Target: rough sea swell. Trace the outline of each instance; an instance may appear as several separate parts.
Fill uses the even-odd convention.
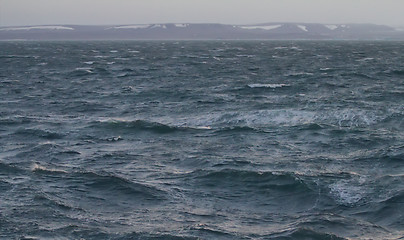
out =
[[[240,41],[174,42],[1,42],[0,50],[0,239],[404,239],[404,42],[324,42]]]

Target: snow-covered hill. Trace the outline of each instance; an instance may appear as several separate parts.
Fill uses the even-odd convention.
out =
[[[143,24],[104,26],[57,25],[35,26],[7,27],[0,27],[0,40],[24,39],[29,40],[89,40],[93,39],[98,40],[103,39],[107,40],[122,39],[202,39],[271,39],[354,39],[404,39],[404,32],[388,26],[371,24],[320,24],[298,23],[271,23],[251,25],[200,24],[178,23],[171,23],[169,24]]]

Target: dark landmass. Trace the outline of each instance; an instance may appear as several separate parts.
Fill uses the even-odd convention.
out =
[[[0,27],[0,40],[209,40],[250,40],[254,39],[283,40],[404,40],[404,31],[383,25],[367,24],[320,24],[298,23],[265,23],[267,24],[246,25],[206,24],[145,24],[102,26],[62,25],[33,26],[13,27]]]

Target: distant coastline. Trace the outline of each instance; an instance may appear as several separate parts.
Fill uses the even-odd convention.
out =
[[[94,26],[86,25],[58,25],[24,26],[0,27],[0,40],[255,40],[367,40],[404,40],[404,30],[384,25],[368,24],[331,24],[309,23],[290,23],[276,22],[274,23],[268,23],[249,25],[214,24],[174,23],[144,24],[110,25],[98,25]]]

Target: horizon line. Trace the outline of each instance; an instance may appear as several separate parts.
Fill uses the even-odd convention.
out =
[[[343,23],[331,23],[309,22],[285,21],[276,21],[272,22],[266,22],[246,24],[233,24],[229,23],[211,22],[165,22],[143,23],[131,23],[109,24],[70,24],[66,23],[66,24],[59,23],[51,24],[53,23],[45,24],[19,25],[0,25],[0,28],[15,27],[39,26],[115,26],[136,25],[147,25],[170,24],[209,24],[222,25],[245,26],[250,26],[268,24],[310,24],[333,25],[373,25],[393,27],[404,27],[404,25],[395,25],[364,22],[362,23],[351,23],[347,22]]]

